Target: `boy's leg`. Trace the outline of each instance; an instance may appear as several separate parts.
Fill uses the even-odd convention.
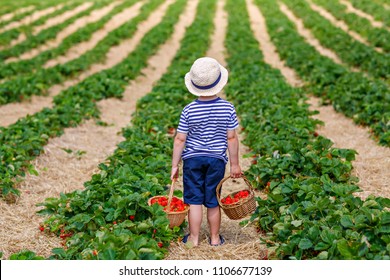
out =
[[[207,217],[210,230],[210,234],[211,244],[215,245],[220,243],[220,239],[219,234],[221,222],[221,214],[220,207],[218,206],[216,207],[207,209]]]
[[[203,205],[190,205],[190,209],[188,215],[189,215],[188,219],[189,223],[189,227],[190,233],[189,240],[192,241],[193,245],[197,247],[199,240],[199,235],[201,228],[203,212],[202,209]]]
[[[224,177],[225,171],[225,163],[223,160],[215,158],[209,158],[209,164],[205,179],[205,198],[206,196],[205,205],[207,208],[207,216],[210,232],[211,245],[216,245],[220,243],[220,234],[219,234],[221,222],[221,211],[218,202],[216,194],[216,190],[217,186]]]

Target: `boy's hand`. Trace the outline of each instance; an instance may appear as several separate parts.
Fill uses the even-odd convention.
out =
[[[177,179],[179,174],[179,169],[177,165],[176,167],[172,167],[171,172],[171,180]]]
[[[230,174],[231,178],[240,178],[242,175],[241,167],[238,165],[231,165],[230,168]]]

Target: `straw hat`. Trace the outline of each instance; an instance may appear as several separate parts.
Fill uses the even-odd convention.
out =
[[[197,96],[211,96],[216,94],[220,92],[226,84],[228,80],[228,71],[215,60],[215,59],[207,57],[203,57],[196,60],[193,64],[189,72],[185,76],[185,84],[188,90],[193,94]]]

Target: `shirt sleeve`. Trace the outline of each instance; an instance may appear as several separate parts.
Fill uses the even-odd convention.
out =
[[[177,130],[177,132],[183,133],[187,134],[189,129],[188,124],[188,122],[186,114],[183,109],[181,114],[179,124]]]
[[[237,128],[239,125],[236,113],[234,106],[232,112],[232,113],[229,121],[227,129],[229,130],[233,130]]]

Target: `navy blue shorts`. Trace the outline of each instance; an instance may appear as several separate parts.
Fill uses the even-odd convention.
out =
[[[213,208],[218,206],[218,201],[216,195],[216,188],[220,182],[224,177],[226,163],[221,159],[210,157],[201,156],[199,157],[194,157],[184,160],[183,169],[184,202],[191,205],[203,205],[208,208]]]

